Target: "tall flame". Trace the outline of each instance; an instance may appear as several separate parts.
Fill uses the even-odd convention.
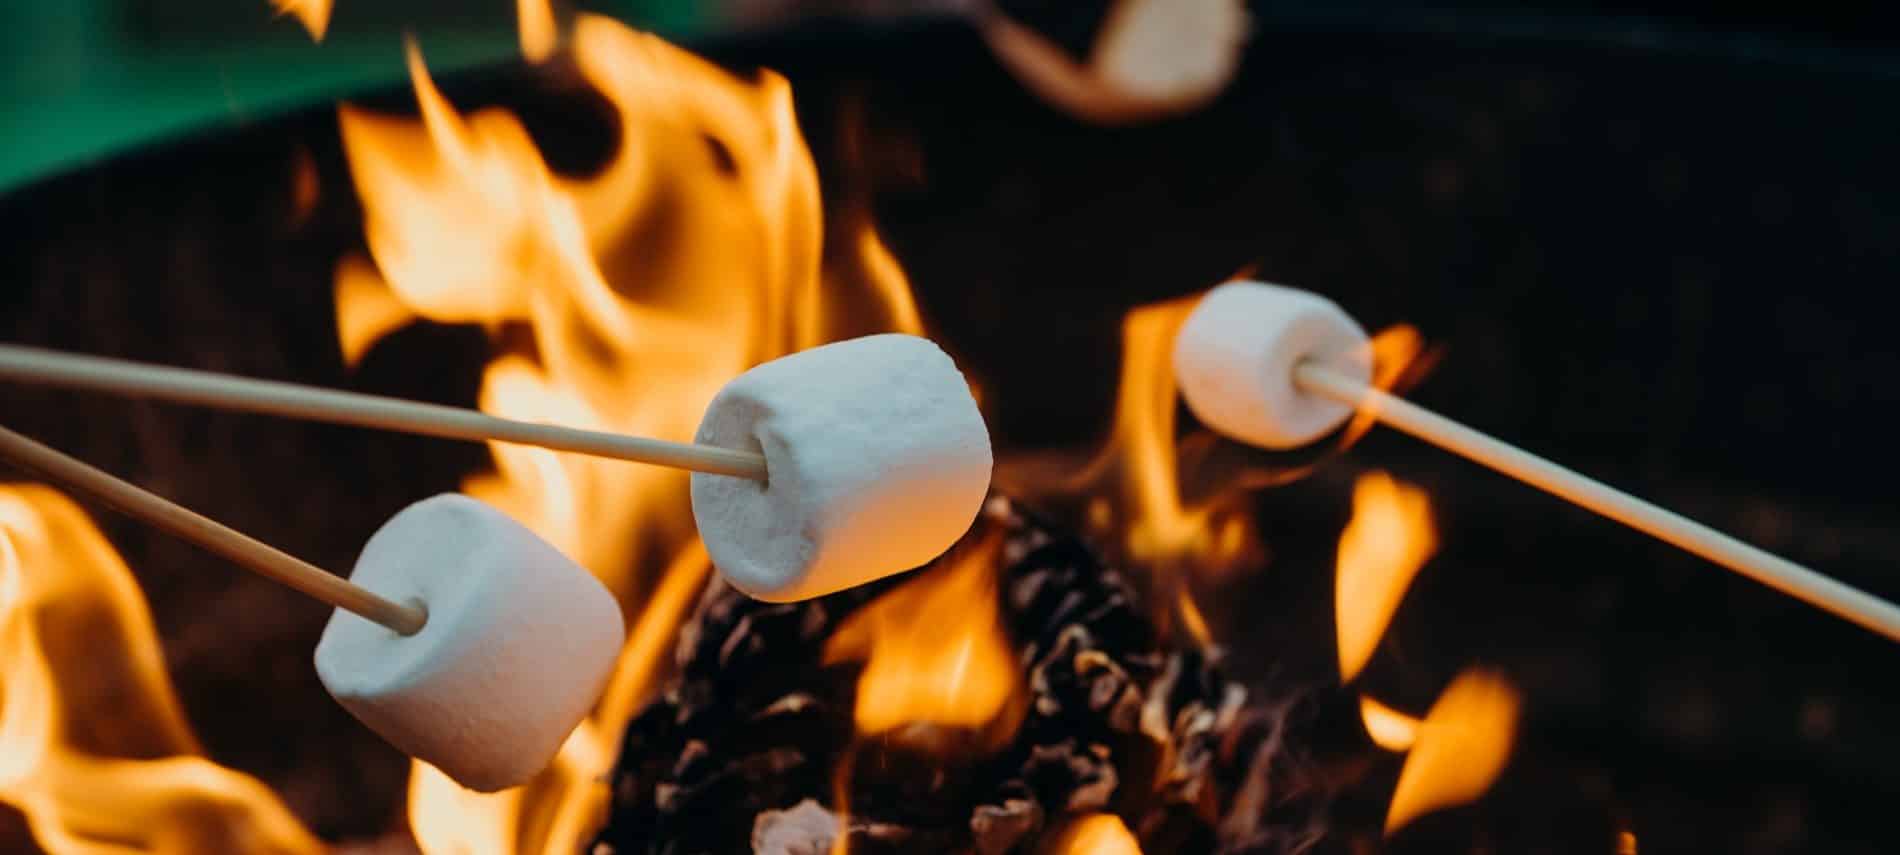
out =
[[[115,852],[188,853],[238,851],[294,855],[322,849],[261,781],[206,761],[166,676],[149,612],[127,567],[81,509],[58,493],[38,485],[0,484],[0,799],[23,812],[39,844],[54,854]]]
[[[1138,308],[1127,315],[1123,323],[1123,361],[1111,453],[1118,454],[1123,465],[1123,494],[1133,511],[1127,530],[1129,556],[1143,563],[1173,562],[1190,555],[1203,554],[1219,544],[1209,523],[1211,508],[1186,508],[1179,495],[1175,446],[1176,387],[1172,364],[1172,349],[1176,334],[1198,299],[1188,298]]]
[[[1013,734],[1015,721],[1008,719],[1021,692],[1015,657],[999,621],[996,569],[1001,540],[992,534],[940,565],[922,572],[850,616],[826,642],[824,661],[864,660],[865,666],[858,684],[855,718],[860,733],[883,734],[911,724],[931,724],[975,730],[1001,722],[998,732],[1003,739]]]
[[[1388,834],[1429,812],[1474,801],[1488,790],[1506,766],[1514,743],[1521,700],[1517,690],[1500,675],[1481,669],[1471,669],[1460,673],[1438,698],[1417,728],[1415,742],[1404,764],[1384,823]]]
[[[574,24],[570,44],[581,75],[618,113],[621,139],[605,165],[582,179],[554,174],[518,117],[497,108],[461,115],[434,84],[416,45],[408,53],[421,119],[381,116],[346,105],[338,110],[345,148],[365,214],[370,259],[345,259],[335,275],[339,337],[352,363],[389,332],[415,319],[480,325],[497,333],[498,352],[484,371],[478,406],[500,416],[689,441],[707,402],[727,380],[753,364],[834,338],[892,329],[921,332],[907,280],[868,222],[850,224],[838,263],[821,269],[822,220],[815,166],[798,130],[787,82],[768,72],[747,80],[606,18],[582,15]],[[424,852],[572,852],[590,833],[607,801],[601,780],[625,722],[662,674],[663,653],[711,569],[694,537],[684,474],[670,470],[493,443],[494,471],[469,478],[463,489],[505,510],[599,576],[632,609],[630,638],[616,676],[594,714],[571,735],[550,769],[522,788],[495,795],[474,794],[418,764],[411,785],[411,823]],[[554,26],[545,2],[521,0],[523,50],[535,59],[553,48]]]
[[[1157,589],[1156,601],[1168,604],[1167,620],[1201,644],[1211,643],[1204,618],[1188,592],[1186,576],[1201,569],[1233,567],[1255,542],[1254,530],[1236,492],[1193,504],[1182,499],[1176,443],[1178,401],[1172,363],[1173,340],[1199,297],[1189,297],[1138,307],[1127,314],[1122,321],[1122,360],[1112,434],[1094,461],[1062,489],[1088,498],[1087,524],[1098,535],[1119,543],[1131,561],[1151,568]]]
[[[1341,535],[1338,551],[1335,597],[1339,663],[1343,682],[1352,680],[1367,663],[1417,571],[1437,548],[1428,495],[1424,491],[1401,483],[1382,471],[1363,474],[1354,487],[1352,518]]]

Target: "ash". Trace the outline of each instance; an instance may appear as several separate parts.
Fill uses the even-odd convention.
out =
[[[1000,747],[976,734],[919,726],[896,735],[859,740],[851,723],[858,664],[822,664],[823,643],[848,614],[904,581],[904,576],[796,605],[762,603],[715,582],[681,634],[675,683],[630,723],[613,775],[610,817],[593,848],[595,855],[755,851],[792,855],[829,852],[842,834],[852,853],[915,851],[999,853],[1036,851],[1067,818],[1097,812],[1118,814],[1148,852],[1291,853],[1308,851],[1322,839],[1330,791],[1290,734],[1315,718],[1317,705],[1300,691],[1267,698],[1223,676],[1216,653],[1164,640],[1137,601],[1136,589],[1078,540],[1055,531],[1006,499],[994,499],[964,545],[1001,530],[1000,614],[1024,669],[1028,698],[1021,725]]]

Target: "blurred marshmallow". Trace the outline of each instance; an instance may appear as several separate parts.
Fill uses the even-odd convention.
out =
[[[1182,325],[1175,343],[1174,366],[1178,384],[1191,410],[1208,426],[1235,439],[1271,449],[1287,449],[1307,444],[1334,430],[1352,414],[1352,408],[1327,398],[1304,392],[1294,382],[1293,369],[1303,360],[1314,359],[1334,370],[1368,382],[1371,376],[1371,350],[1366,332],[1334,302],[1310,292],[1253,281],[1226,282],[1208,292]]]

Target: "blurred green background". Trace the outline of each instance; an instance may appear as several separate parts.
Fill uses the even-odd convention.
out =
[[[270,0],[8,0],[0,8],[0,191],[131,148],[201,127],[255,121],[319,100],[402,78],[401,34],[415,32],[433,69],[443,72],[515,56],[515,0],[336,0],[326,40],[316,44],[295,17],[278,14]],[[563,19],[581,9],[606,13],[673,36],[688,36],[712,23],[712,4],[686,0],[606,0],[557,3]]]
[[[402,79],[401,34],[416,33],[432,68],[441,73],[515,56],[515,0],[336,0],[327,38],[315,44],[295,17],[278,14],[271,0],[0,0],[0,190],[194,128],[246,122]],[[1900,30],[1874,7],[1772,6],[1761,9],[1715,0],[1661,4],[1639,0],[1535,0],[1520,4],[1489,0],[1246,0],[1258,27],[1374,32],[1403,31],[1433,37],[1451,33],[1542,41],[1592,41],[1632,49],[1716,54],[1733,59],[1851,67],[1858,72],[1894,76]],[[603,13],[670,37],[688,39],[751,22],[814,12],[869,14],[964,5],[958,0],[552,0],[563,21],[582,10]],[[991,0],[1025,21],[1092,21],[1112,0]]]

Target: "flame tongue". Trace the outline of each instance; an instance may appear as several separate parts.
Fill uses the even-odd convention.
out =
[[[914,723],[974,730],[1000,723],[997,741],[1012,737],[1020,709],[1010,703],[1022,694],[1014,654],[1000,626],[996,574],[1001,538],[993,532],[938,566],[921,572],[849,617],[826,643],[824,662],[863,659],[866,664],[858,685],[855,718],[860,733],[884,734]]]
[[[1342,681],[1351,681],[1368,662],[1414,576],[1437,547],[1428,498],[1422,490],[1405,485],[1380,471],[1361,476],[1354,489],[1352,519],[1340,537],[1335,593],[1338,648]]]
[[[227,851],[314,854],[322,849],[260,781],[204,760],[164,672],[151,618],[128,569],[79,507],[52,490],[30,485],[0,485],[0,799],[24,812],[39,844],[54,853],[125,851],[180,853]]]
[[[1453,680],[1417,727],[1416,740],[1403,768],[1387,813],[1386,829],[1389,834],[1425,813],[1473,801],[1487,791],[1503,770],[1512,750],[1521,700],[1517,690],[1497,674],[1483,670],[1467,670]]]

